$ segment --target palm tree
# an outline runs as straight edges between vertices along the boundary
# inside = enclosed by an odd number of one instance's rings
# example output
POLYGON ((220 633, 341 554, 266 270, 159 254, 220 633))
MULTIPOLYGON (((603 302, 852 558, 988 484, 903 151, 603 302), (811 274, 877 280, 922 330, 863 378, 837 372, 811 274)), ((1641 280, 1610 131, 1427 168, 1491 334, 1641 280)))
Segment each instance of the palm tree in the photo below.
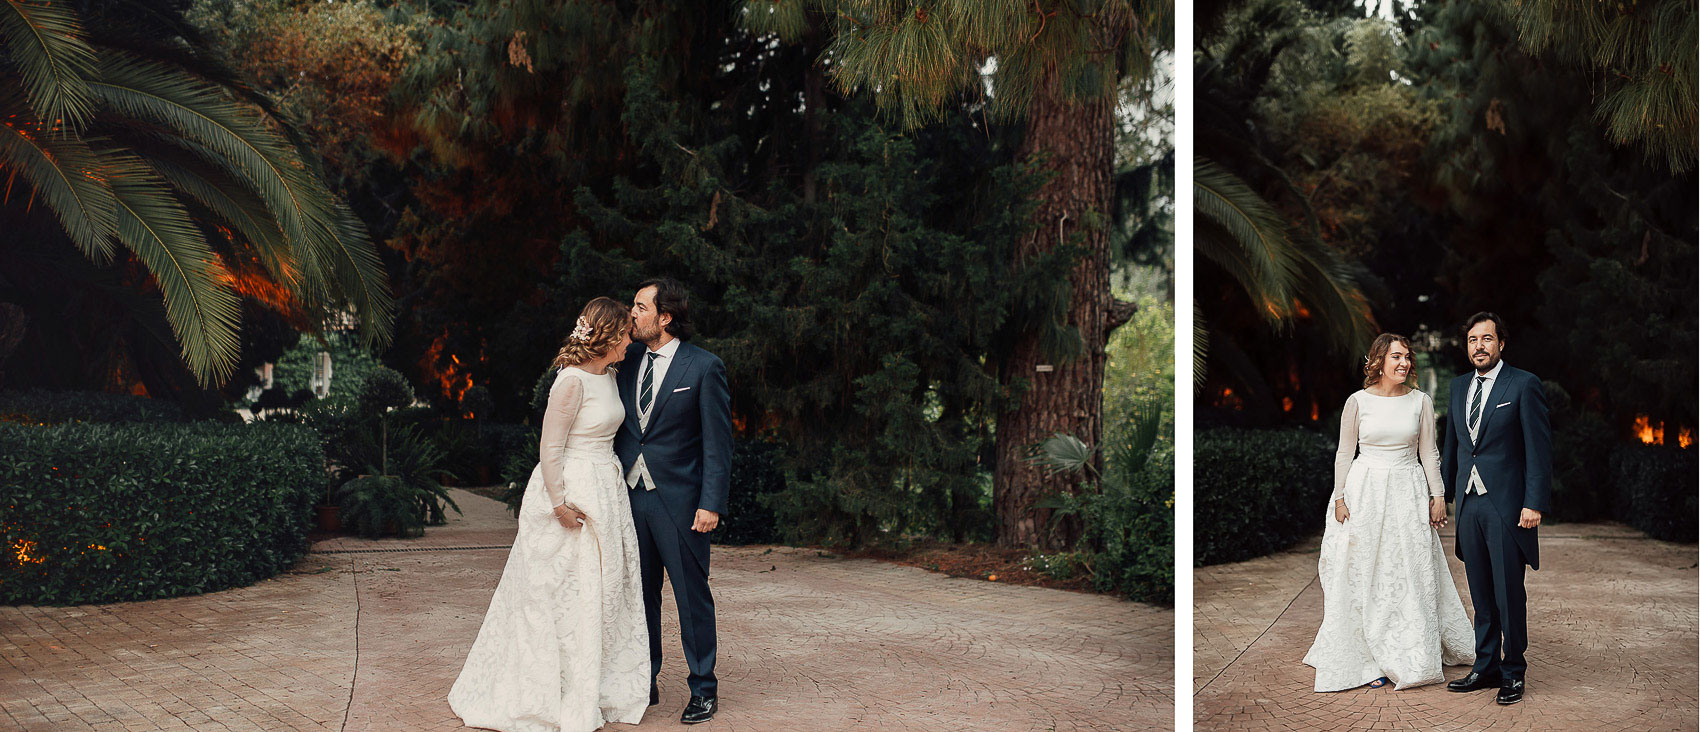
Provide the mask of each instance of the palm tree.
POLYGON ((202 52, 197 35, 166 2, 128 2, 125 17, 87 24, 67 3, 3 0, 0 9, 0 171, 8 181, 6 196, 25 195, 46 205, 71 243, 95 264, 111 263, 120 245, 149 273, 163 294, 165 313, 186 364, 203 387, 222 383, 232 374, 239 354, 240 290, 244 289, 230 262, 258 261, 254 270, 241 275, 276 285, 296 304, 314 312, 346 307, 356 312, 369 343, 389 339, 393 306, 377 252, 360 223, 315 174, 314 155, 267 101, 202 52), (14 179, 27 185, 28 192, 11 190, 14 179))

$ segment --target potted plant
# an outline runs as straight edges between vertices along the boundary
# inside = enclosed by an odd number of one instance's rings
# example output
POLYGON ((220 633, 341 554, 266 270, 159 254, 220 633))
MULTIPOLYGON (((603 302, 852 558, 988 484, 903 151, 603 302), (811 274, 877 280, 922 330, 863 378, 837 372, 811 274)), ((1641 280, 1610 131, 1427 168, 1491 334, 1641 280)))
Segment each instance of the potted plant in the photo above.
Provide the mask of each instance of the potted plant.
POLYGON ((376 421, 376 432, 363 431, 350 456, 354 464, 364 464, 368 472, 345 482, 341 492, 341 522, 364 536, 396 535, 420 536, 426 524, 438 525, 446 521, 445 505, 461 512, 440 481, 450 473, 442 468, 444 453, 412 426, 391 430, 387 415, 390 410, 413 403, 413 391, 399 373, 382 367, 371 374, 361 389, 360 412, 376 421))

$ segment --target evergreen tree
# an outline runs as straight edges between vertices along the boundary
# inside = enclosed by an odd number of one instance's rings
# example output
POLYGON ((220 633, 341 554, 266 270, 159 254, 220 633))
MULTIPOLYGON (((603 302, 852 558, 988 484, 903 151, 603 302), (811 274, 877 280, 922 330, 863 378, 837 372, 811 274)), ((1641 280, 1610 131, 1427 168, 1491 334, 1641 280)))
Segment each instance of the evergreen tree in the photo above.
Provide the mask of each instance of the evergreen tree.
POLYGON ((1496 9, 1512 18, 1520 46, 1532 56, 1555 58, 1564 64, 1587 69, 1586 77, 1596 92, 1592 101, 1596 117, 1615 144, 1637 144, 1647 157, 1677 172, 1692 170, 1696 164, 1700 109, 1696 94, 1700 20, 1694 0, 1636 0, 1628 2, 1575 3, 1558 0, 1498 0, 1496 9))
MULTIPOLYGON (((975 539, 988 524, 979 467, 1004 393, 988 360, 1008 335, 1010 313, 1026 288, 1055 287, 1067 275, 1068 259, 1056 255, 1017 269, 1013 253, 1031 211, 1018 203, 1033 186, 1009 161, 1011 146, 964 122, 909 135, 886 130, 866 104, 830 100, 817 108, 813 196, 779 178, 752 180, 739 125, 719 121, 743 116, 738 108, 691 125, 679 102, 662 92, 643 62, 632 63, 622 121, 640 155, 633 176, 618 178, 607 200, 581 188, 576 201, 593 225, 566 241, 556 292, 577 298, 633 284, 637 272, 675 276, 693 288, 705 345, 728 363, 735 413, 746 437, 775 434, 787 444, 791 491, 770 500, 784 530, 793 538, 859 545, 897 540, 911 530, 975 539)), ((734 65, 734 73, 784 73, 784 67, 734 65)), ((793 117, 782 127, 807 127, 810 121, 793 117)))
POLYGON ((1000 381, 1018 390, 1018 401, 998 420, 995 489, 1000 545, 1070 545, 1076 526, 1050 536, 1050 511, 1035 506, 1043 496, 1073 490, 1073 477, 1045 473, 1029 459, 1034 446, 1058 432, 1079 436, 1096 446, 1102 438, 1102 394, 1106 337, 1133 311, 1115 306, 1109 283, 1109 218, 1114 207, 1114 105, 1122 78, 1147 76, 1156 54, 1172 46, 1170 2, 1064 2, 1050 8, 1019 2, 936 3, 913 0, 784 2, 748 0, 741 5, 744 23, 754 31, 799 43, 826 28, 820 60, 841 92, 868 92, 884 112, 911 127, 942 118, 978 113, 1001 119, 1021 119, 1024 131, 1019 157, 1041 167, 1049 177, 1039 191, 1031 229, 1016 256, 1021 262, 1078 249, 1067 292, 1045 293, 1022 304, 1018 318, 1026 322, 1024 332, 998 360, 1000 381))

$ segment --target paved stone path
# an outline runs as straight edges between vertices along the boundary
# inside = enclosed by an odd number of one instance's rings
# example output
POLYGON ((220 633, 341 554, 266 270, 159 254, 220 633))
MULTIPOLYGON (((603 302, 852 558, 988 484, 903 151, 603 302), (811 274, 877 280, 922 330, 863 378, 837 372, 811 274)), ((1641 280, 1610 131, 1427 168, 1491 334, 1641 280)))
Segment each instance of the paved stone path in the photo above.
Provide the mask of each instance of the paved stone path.
MULTIPOLYGON (((1429 730, 1690 730, 1697 729, 1698 639, 1696 546, 1655 541, 1620 525, 1564 524, 1542 530, 1542 570, 1527 573, 1530 639, 1526 700, 1510 707, 1498 707, 1490 690, 1460 695, 1435 684, 1401 691, 1365 688, 1326 694, 1313 693, 1314 670, 1301 663, 1321 621, 1322 593, 1315 581, 1319 536, 1287 552, 1246 562, 1195 569, 1194 716, 1196 730, 1424 729, 1429 730)), ((1461 563, 1452 558, 1453 535, 1443 535, 1450 567, 1468 610, 1470 601, 1461 563)), ((1447 667, 1447 678, 1462 676, 1468 667, 1447 667)))
MULTIPOLYGON (((415 540, 324 539, 290 572, 247 588, 167 600, 78 607, 0 607, 0 727, 32 730, 462 730, 444 699, 478 630, 511 543, 514 524, 500 503, 455 490, 465 514, 415 540)), ((717 547, 713 580, 720 622, 721 713, 702 730, 966 729, 1053 730, 1173 728, 1173 611, 1100 596, 953 578, 869 560, 847 560, 785 547, 717 547)), ((664 590, 666 664, 662 673, 662 700, 635 729, 674 728, 688 696, 669 590, 664 590)))

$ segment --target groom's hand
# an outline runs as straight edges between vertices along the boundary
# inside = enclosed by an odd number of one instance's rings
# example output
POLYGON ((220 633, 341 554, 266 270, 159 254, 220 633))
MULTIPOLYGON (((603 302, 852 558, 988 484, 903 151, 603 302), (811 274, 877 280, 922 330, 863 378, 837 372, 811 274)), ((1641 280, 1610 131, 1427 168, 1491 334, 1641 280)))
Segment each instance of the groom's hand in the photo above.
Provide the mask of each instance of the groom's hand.
POLYGON ((1542 516, 1541 512, 1528 508, 1522 508, 1518 524, 1522 528, 1535 528, 1539 526, 1541 522, 1542 516))
POLYGON ((714 530, 717 526, 719 521, 719 517, 717 513, 701 509, 697 509, 692 527, 693 531, 705 533, 714 530))

